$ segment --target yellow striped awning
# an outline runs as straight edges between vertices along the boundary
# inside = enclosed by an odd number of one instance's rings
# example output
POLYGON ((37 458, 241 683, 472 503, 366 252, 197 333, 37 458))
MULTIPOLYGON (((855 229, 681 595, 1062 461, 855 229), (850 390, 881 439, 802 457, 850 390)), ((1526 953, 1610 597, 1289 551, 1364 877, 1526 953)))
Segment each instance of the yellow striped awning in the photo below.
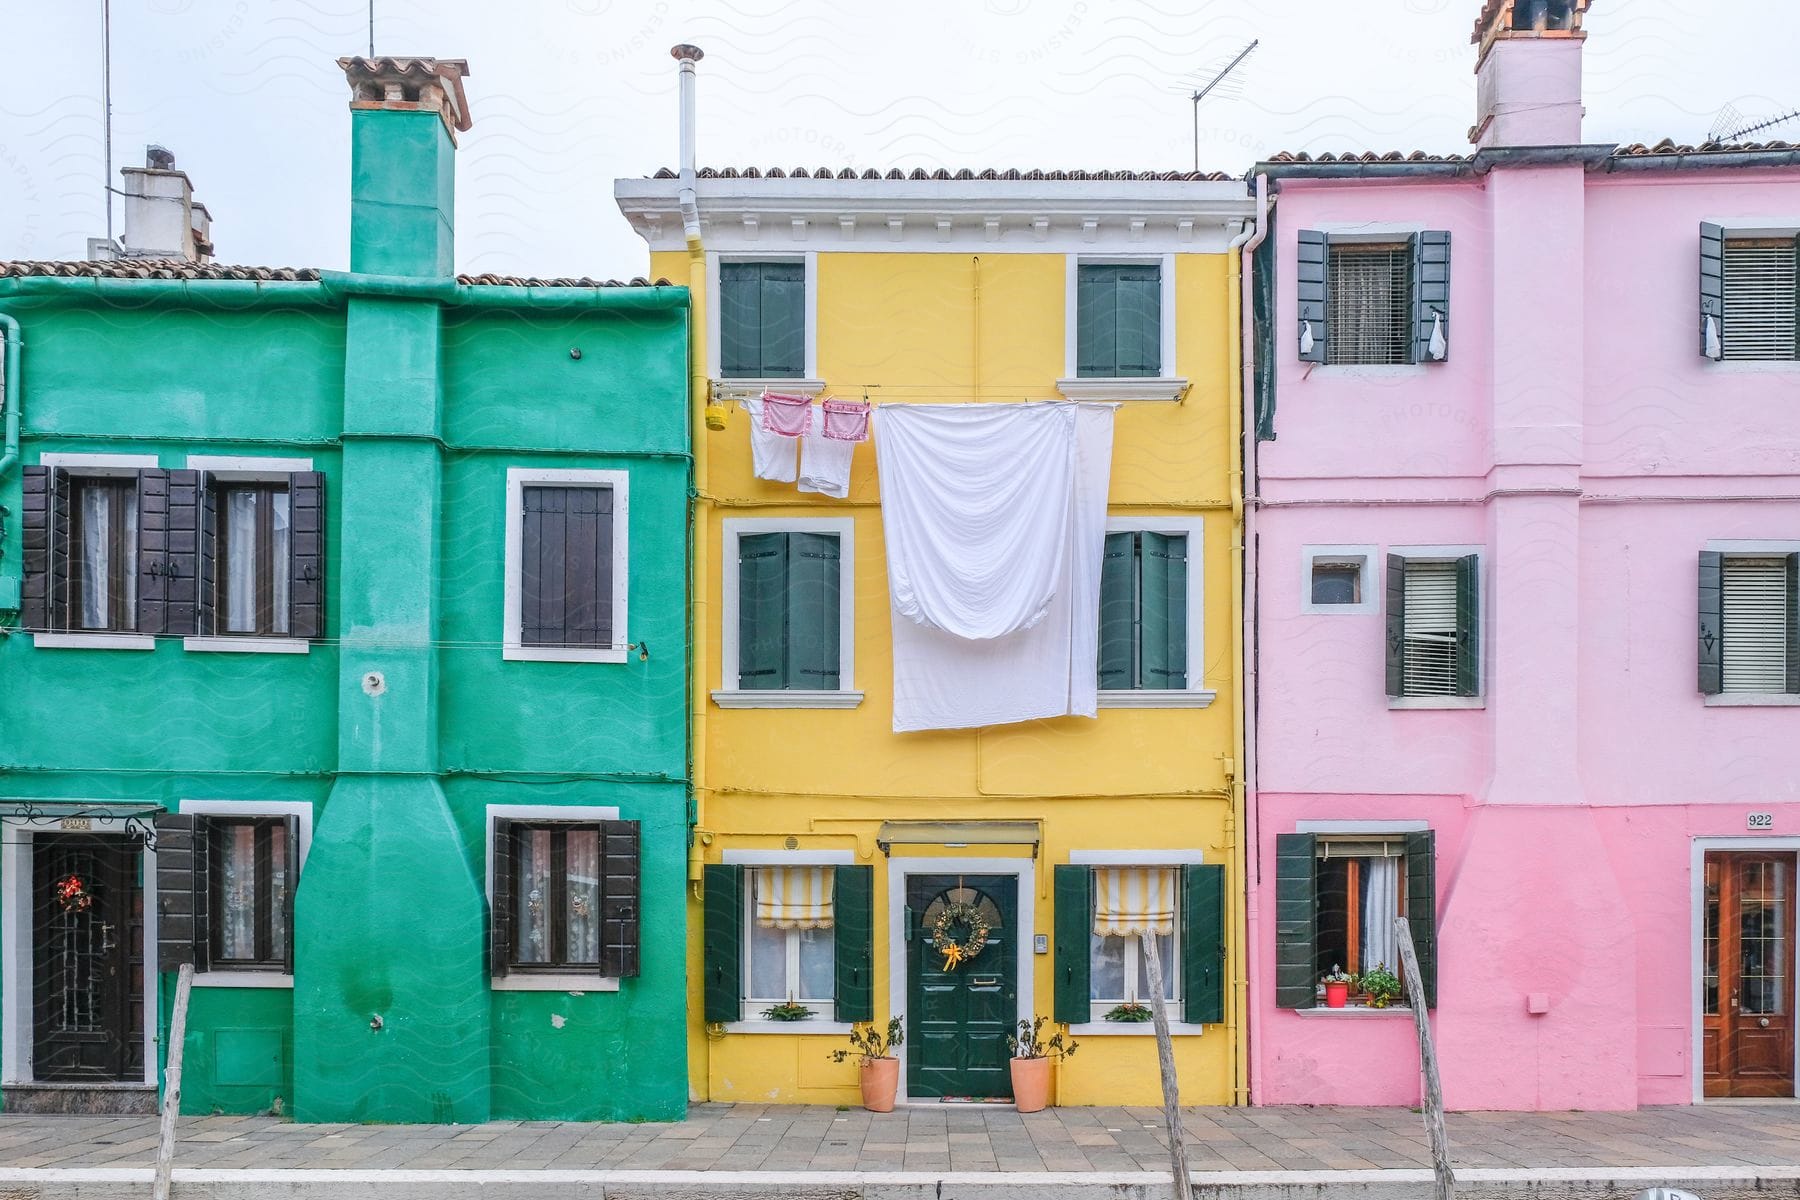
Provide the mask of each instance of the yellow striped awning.
POLYGON ((756 869, 754 883, 756 919, 760 926, 784 929, 827 929, 833 926, 833 891, 834 869, 830 867, 770 867, 756 869))
POLYGON ((1094 875, 1095 916, 1094 933, 1104 936, 1120 936, 1141 934, 1172 935, 1174 924, 1177 871, 1172 868, 1144 867, 1096 868, 1094 875))

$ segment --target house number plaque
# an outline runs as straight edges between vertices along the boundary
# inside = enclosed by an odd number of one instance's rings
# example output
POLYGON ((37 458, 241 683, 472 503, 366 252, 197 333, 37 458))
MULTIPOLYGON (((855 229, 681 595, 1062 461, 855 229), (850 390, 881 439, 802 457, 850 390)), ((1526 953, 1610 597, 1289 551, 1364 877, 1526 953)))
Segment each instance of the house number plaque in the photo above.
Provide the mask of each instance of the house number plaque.
POLYGON ((1751 830, 1769 829, 1773 827, 1773 812, 1752 812, 1747 815, 1747 828, 1751 830))
POLYGON ((60 829, 64 831, 92 831, 92 818, 86 817, 67 817, 60 820, 60 829))

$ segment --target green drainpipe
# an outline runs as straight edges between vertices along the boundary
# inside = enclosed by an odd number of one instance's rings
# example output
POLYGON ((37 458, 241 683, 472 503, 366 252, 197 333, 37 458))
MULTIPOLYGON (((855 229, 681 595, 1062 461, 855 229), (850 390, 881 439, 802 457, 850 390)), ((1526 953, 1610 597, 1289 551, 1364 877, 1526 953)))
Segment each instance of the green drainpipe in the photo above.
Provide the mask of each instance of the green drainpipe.
MULTIPOLYGON (((4 415, 4 441, 0 453, 0 485, 20 459, 21 417, 21 330, 16 318, 0 312, 0 335, 4 340, 4 356, 0 369, 3 374, 4 390, 0 400, 0 410, 4 415)), ((0 611, 16 611, 20 608, 22 575, 6 542, 3 520, 0 520, 0 611)), ((12 515, 0 506, 0 519, 12 515)))

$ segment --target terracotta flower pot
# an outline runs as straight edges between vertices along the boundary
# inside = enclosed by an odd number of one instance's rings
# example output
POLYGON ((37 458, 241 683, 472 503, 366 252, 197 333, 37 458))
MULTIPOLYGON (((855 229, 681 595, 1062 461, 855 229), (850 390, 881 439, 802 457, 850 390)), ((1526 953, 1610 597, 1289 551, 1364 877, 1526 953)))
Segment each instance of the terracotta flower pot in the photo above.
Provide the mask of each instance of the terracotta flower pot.
POLYGON ((860 1083, 863 1107, 869 1111, 882 1113, 892 1112, 895 1106, 898 1072, 898 1059, 893 1057, 866 1060, 860 1068, 860 1083))
POLYGON ((1346 1006, 1349 986, 1347 982, 1328 982, 1324 983, 1326 998, 1326 1007, 1331 1008, 1342 1008, 1346 1006))
POLYGON ((1010 1063, 1014 1099, 1017 1110, 1022 1113, 1041 1112, 1048 1104, 1050 1073, 1050 1060, 1046 1058, 1015 1058, 1010 1063))

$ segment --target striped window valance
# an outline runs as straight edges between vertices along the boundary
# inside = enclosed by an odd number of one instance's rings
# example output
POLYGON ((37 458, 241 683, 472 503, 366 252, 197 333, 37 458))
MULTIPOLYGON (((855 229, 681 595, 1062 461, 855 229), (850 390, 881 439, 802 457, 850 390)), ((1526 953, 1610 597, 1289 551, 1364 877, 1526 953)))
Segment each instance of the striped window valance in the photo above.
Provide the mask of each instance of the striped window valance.
POLYGON ((1102 936, 1121 936, 1141 934, 1172 935, 1174 930, 1177 870, 1163 867, 1097 868, 1094 873, 1095 933, 1102 936))
POLYGON ((768 867, 755 870, 754 891, 756 921, 760 926, 784 929, 827 929, 833 926, 833 897, 834 869, 830 867, 768 867))

